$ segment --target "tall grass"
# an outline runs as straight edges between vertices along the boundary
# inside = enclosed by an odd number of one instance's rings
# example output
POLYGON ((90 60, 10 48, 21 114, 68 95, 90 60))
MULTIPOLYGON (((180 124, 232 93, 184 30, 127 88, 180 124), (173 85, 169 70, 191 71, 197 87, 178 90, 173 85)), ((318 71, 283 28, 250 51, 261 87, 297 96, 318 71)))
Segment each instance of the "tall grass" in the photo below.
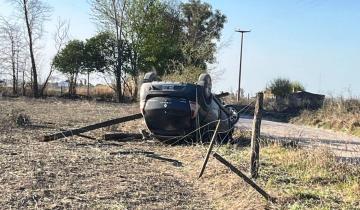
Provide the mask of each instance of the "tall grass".
POLYGON ((304 124, 330 129, 342 131, 355 135, 360 136, 360 100, 356 99, 345 99, 341 97, 339 98, 332 98, 326 99, 322 108, 318 110, 314 111, 304 110, 301 115, 293 119, 292 118, 292 122, 304 124))
MULTIPOLYGON (((260 166, 259 177, 256 182, 264 187, 269 193, 278 198, 278 202, 274 204, 273 209, 356 209, 360 209, 360 187, 359 183, 360 179, 360 169, 359 165, 352 165, 338 162, 335 155, 331 151, 326 148, 321 147, 312 149, 303 149, 296 147, 291 148, 285 147, 281 144, 271 143, 261 144, 260 166)), ((219 153, 221 154, 235 165, 243 170, 249 169, 249 159, 251 151, 250 147, 241 148, 236 149, 228 144, 219 148, 219 153)))

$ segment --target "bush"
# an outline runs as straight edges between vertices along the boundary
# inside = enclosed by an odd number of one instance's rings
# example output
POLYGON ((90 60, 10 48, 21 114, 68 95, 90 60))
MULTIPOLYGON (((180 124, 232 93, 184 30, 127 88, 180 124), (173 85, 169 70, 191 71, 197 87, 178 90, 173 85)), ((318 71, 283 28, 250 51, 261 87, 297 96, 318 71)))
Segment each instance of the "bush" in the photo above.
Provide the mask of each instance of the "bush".
POLYGON ((180 71, 176 71, 173 73, 164 75, 162 78, 162 80, 168 81, 179 82, 189 83, 193 83, 197 82, 200 75, 201 74, 206 72, 206 71, 200 68, 192 66, 188 66, 190 67, 183 67, 180 71))
POLYGON ((304 91, 305 89, 303 85, 300 82, 296 81, 291 81, 288 79, 281 78, 277 78, 270 82, 270 84, 268 88, 266 89, 270 90, 273 95, 277 97, 283 97, 283 98, 294 92, 300 91, 304 91))
POLYGON ((277 78, 270 82, 270 84, 269 88, 272 94, 276 96, 277 97, 284 97, 292 93, 293 87, 290 81, 291 80, 281 78, 277 78))
POLYGON ((293 81, 291 85, 292 85, 292 90, 295 92, 300 91, 304 91, 305 89, 303 85, 299 82, 297 81, 293 81))

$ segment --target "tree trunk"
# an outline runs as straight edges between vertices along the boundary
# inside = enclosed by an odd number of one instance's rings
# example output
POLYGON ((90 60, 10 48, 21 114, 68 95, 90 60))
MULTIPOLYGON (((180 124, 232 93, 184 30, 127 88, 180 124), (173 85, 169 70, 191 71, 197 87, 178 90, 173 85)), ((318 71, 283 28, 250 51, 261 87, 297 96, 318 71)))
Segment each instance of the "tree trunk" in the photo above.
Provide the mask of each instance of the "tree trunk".
POLYGON ((12 91, 14 96, 15 95, 17 94, 16 85, 16 73, 15 66, 11 67, 13 68, 13 76, 12 74, 13 78, 12 80, 13 86, 12 90, 13 89, 12 91))
POLYGON ((138 76, 134 76, 133 78, 134 82, 134 86, 133 99, 135 102, 137 100, 138 90, 138 76))
POLYGON ((117 63, 115 72, 116 82, 117 101, 120 102, 121 102, 122 98, 121 81, 121 69, 122 65, 121 54, 121 25, 120 28, 120 33, 119 30, 119 26, 117 10, 116 4, 116 0, 112 0, 115 18, 116 35, 117 47, 117 63))
POLYGON ((11 59, 12 75, 12 91, 13 95, 16 95, 16 67, 15 58, 16 54, 15 49, 15 45, 14 40, 11 40, 11 59))
POLYGON ((137 68, 137 64, 138 60, 137 59, 138 57, 136 52, 134 50, 133 52, 133 56, 131 56, 131 66, 133 74, 134 87, 134 91, 132 97, 135 102, 137 100, 138 90, 138 85, 139 73, 137 68))
POLYGON ((54 69, 53 66, 53 64, 51 64, 50 71, 42 87, 40 91, 40 96, 43 96, 48 83, 54 69))
POLYGON ((87 95, 89 100, 90 96, 90 86, 89 79, 90 71, 86 72, 88 73, 87 77, 88 75, 87 80, 87 95))
POLYGON ((24 77, 25 73, 25 69, 23 69, 22 76, 22 95, 25 96, 26 94, 25 85, 25 81, 24 77))
POLYGON ((116 3, 115 4, 116 0, 112 0, 115 17, 116 36, 117 44, 117 58, 116 75, 115 73, 116 79, 116 84, 117 98, 118 102, 121 102, 122 100, 122 89, 121 84, 122 72, 122 48, 121 50, 122 45, 122 41, 121 37, 122 31, 122 26, 123 12, 125 8, 126 2, 126 0, 124 0, 123 4, 123 8, 121 10, 120 19, 120 23, 119 25, 118 18, 116 3))
POLYGON ((71 75, 69 78, 69 87, 68 92, 70 97, 71 97, 75 94, 73 93, 74 87, 74 75, 71 75))
POLYGON ((38 88, 37 73, 36 67, 35 58, 33 50, 33 46, 32 33, 28 15, 27 0, 23 0, 24 13, 27 29, 29 41, 29 48, 31 60, 32 72, 33 80, 32 84, 33 94, 35 98, 38 98, 39 96, 38 88))
MULTIPOLYGON (((116 76, 116 93, 117 99, 116 97, 117 102, 121 102, 122 101, 122 97, 121 82, 121 71, 116 70, 115 74, 116 76)), ((118 70, 118 67, 117 68, 118 70)))
POLYGON ((77 83, 78 74, 75 74, 73 88, 73 95, 75 96, 77 93, 76 89, 77 83))
POLYGON ((12 61, 12 78, 13 76, 12 80, 13 86, 12 84, 13 88, 12 89, 13 95, 16 95, 17 94, 16 89, 16 70, 14 58, 13 56, 12 61))
POLYGON ((19 92, 19 49, 17 49, 16 54, 16 94, 20 93, 19 92))

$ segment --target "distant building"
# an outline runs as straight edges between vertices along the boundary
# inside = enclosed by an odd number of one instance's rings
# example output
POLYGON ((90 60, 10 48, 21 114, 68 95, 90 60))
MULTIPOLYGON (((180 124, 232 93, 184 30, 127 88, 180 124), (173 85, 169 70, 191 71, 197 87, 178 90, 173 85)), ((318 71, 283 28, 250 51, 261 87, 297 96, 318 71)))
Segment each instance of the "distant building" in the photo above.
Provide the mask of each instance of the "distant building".
POLYGON ((289 106, 299 108, 316 109, 320 108, 323 104, 325 97, 325 95, 311 93, 306 91, 298 91, 293 93, 288 96, 289 106))

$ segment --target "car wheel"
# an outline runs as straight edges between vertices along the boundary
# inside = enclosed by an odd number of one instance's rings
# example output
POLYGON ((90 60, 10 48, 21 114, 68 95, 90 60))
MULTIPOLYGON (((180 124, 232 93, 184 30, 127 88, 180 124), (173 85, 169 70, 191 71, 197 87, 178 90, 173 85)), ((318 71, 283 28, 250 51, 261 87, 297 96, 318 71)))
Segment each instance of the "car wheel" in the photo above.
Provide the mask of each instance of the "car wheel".
POLYGON ((145 74, 143 79, 143 83, 146 83, 155 81, 157 77, 156 73, 152 72, 149 72, 145 74))
POLYGON ((198 82, 197 84, 201 87, 199 91, 199 102, 202 107, 206 110, 210 107, 212 99, 212 95, 211 91, 212 87, 212 83, 210 75, 206 73, 204 73, 199 76, 198 82))
POLYGON ((229 120, 231 125, 235 125, 239 119, 240 118, 240 114, 235 107, 236 106, 230 105, 226 105, 225 107, 228 111, 230 113, 229 120))

